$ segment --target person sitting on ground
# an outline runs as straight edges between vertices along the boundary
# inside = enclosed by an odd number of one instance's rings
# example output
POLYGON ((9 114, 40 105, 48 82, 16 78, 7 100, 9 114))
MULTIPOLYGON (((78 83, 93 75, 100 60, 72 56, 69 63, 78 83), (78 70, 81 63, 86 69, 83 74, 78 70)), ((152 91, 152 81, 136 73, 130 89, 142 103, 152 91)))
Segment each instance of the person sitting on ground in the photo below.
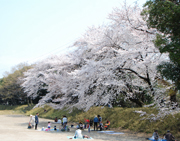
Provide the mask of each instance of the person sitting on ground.
POLYGON ((54 126, 54 130, 57 130, 56 126, 54 126))
POLYGON ((31 129, 32 127, 31 123, 28 124, 28 129, 31 129))
POLYGON ((104 127, 107 129, 108 129, 110 125, 110 121, 108 119, 104 127))
POLYGON ((175 141, 175 139, 173 135, 171 134, 169 130, 168 130, 165 136, 165 139, 168 141, 175 141))
POLYGON ((157 141, 158 141, 159 135, 158 134, 158 130, 155 130, 153 134, 154 140, 157 141))
POLYGON ((82 132, 79 127, 75 132, 74 138, 80 138, 78 139, 87 138, 91 138, 86 135, 82 135, 82 132))
POLYGON ((79 122, 79 126, 77 126, 81 129, 83 129, 83 124, 80 120, 79 122))
POLYGON ((55 122, 57 122, 57 116, 55 119, 55 122))
POLYGON ((58 123, 62 124, 61 123, 61 119, 59 118, 57 122, 58 123))

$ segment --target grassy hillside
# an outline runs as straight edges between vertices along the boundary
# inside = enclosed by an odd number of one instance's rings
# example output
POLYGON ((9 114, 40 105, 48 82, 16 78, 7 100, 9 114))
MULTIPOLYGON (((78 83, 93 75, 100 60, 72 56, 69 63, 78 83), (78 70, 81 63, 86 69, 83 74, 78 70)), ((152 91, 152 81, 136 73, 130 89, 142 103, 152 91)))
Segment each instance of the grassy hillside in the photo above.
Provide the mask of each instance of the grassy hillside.
MULTIPOLYGON (((101 115, 104 124, 108 119, 111 123, 111 128, 126 129, 136 132, 152 133, 156 128, 159 132, 159 135, 163 135, 168 130, 170 130, 175 137, 180 139, 180 113, 175 115, 174 116, 170 115, 159 121, 153 122, 148 121, 150 120, 141 120, 141 119, 146 116, 140 117, 140 113, 134 113, 135 110, 139 111, 140 110, 144 111, 149 114, 157 114, 158 112, 156 109, 152 108, 124 108, 116 107, 118 108, 113 108, 103 107, 105 108, 97 107, 92 107, 89 111, 85 112, 75 109, 70 113, 66 110, 55 110, 50 107, 46 106, 43 108, 37 108, 30 110, 28 110, 32 107, 28 107, 25 105, 23 106, 15 107, 13 110, 20 113, 25 113, 27 116, 31 114, 35 115, 38 111, 40 117, 51 119, 54 119, 55 117, 62 118, 64 114, 65 115, 67 116, 69 121, 71 122, 75 122, 84 121, 84 118, 89 119, 93 119, 95 115, 101 115)), ((1 106, 0 109, 2 109, 1 106)))
POLYGON ((176 138, 180 138, 180 113, 175 115, 174 116, 170 115, 166 117, 162 120, 161 121, 151 122, 148 120, 141 120, 140 114, 134 112, 135 110, 139 111, 140 110, 144 111, 149 114, 157 114, 158 112, 156 109, 152 108, 124 108, 116 107, 118 108, 113 108, 103 107, 105 108, 97 107, 93 107, 88 111, 86 112, 80 111, 76 109, 71 113, 68 112, 70 111, 62 110, 55 110, 47 106, 43 107, 45 108, 37 108, 27 112, 26 115, 34 114, 38 112, 40 115, 40 117, 54 119, 55 117, 62 118, 63 114, 67 116, 69 121, 74 122, 84 121, 84 118, 91 119, 93 119, 95 115, 101 115, 102 118, 104 123, 108 120, 111 122, 111 128, 128 129, 132 131, 139 132, 152 133, 156 129, 158 130, 160 135, 162 136, 168 130, 170 130, 176 138), (44 110, 45 109, 48 111, 44 112, 44 110))

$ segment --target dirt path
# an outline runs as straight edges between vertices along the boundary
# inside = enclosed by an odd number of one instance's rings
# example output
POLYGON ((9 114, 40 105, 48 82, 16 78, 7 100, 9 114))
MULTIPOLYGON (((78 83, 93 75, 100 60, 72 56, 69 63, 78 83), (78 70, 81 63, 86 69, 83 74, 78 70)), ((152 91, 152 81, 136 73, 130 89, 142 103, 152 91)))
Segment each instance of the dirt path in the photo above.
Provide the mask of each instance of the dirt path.
MULTIPOLYGON (((0 127, 0 136, 1 140, 6 141, 68 141, 71 139, 67 139, 67 136, 73 136, 75 132, 75 129, 71 128, 70 127, 70 132, 57 132, 53 131, 47 132, 43 131, 39 131, 32 129, 27 129, 27 125, 29 120, 29 117, 22 115, 0 115, 1 122, 0 127)), ((106 134, 93 131, 92 130, 89 134, 86 130, 82 133, 92 137, 96 141, 121 141, 145 141, 145 137, 139 137, 132 135, 126 134, 126 133, 122 135, 108 135, 106 134)), ((38 125, 38 129, 40 129, 43 127, 47 127, 47 122, 49 121, 54 122, 51 120, 39 118, 40 124, 38 125)), ((77 141, 80 140, 82 141, 82 139, 76 139, 77 141)))

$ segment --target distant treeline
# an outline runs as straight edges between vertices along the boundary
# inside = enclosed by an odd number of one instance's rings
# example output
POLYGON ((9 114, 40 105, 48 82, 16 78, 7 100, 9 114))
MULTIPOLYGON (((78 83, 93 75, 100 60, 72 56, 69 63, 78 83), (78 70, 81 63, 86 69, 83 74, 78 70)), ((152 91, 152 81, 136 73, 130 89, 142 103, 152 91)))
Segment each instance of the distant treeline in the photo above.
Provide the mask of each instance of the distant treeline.
POLYGON ((13 68, 11 73, 7 72, 6 72, 5 76, 1 79, 0 80, 0 104, 3 105, 14 105, 29 104, 27 105, 34 103, 38 103, 38 98, 34 99, 34 100, 29 97, 28 98, 26 93, 24 93, 24 92, 21 86, 20 87, 21 81, 22 76, 23 78, 23 73, 29 69, 33 67, 26 64, 20 64, 13 68))

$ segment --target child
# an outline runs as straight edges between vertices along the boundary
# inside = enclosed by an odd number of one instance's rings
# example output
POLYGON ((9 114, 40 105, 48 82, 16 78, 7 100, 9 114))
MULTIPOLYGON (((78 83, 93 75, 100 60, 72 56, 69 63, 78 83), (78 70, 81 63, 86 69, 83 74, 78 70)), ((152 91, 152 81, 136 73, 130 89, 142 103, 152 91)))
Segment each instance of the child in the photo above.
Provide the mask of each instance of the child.
POLYGON ((104 127, 105 127, 106 131, 108 129, 110 125, 110 121, 108 119, 107 121, 104 127))
POLYGON ((52 123, 48 122, 48 129, 50 132, 51 125, 51 124, 52 123))
POLYGON ((32 127, 30 122, 28 125, 28 129, 31 129, 32 127))
POLYGON ((54 130, 57 130, 56 127, 57 126, 54 126, 54 130))

